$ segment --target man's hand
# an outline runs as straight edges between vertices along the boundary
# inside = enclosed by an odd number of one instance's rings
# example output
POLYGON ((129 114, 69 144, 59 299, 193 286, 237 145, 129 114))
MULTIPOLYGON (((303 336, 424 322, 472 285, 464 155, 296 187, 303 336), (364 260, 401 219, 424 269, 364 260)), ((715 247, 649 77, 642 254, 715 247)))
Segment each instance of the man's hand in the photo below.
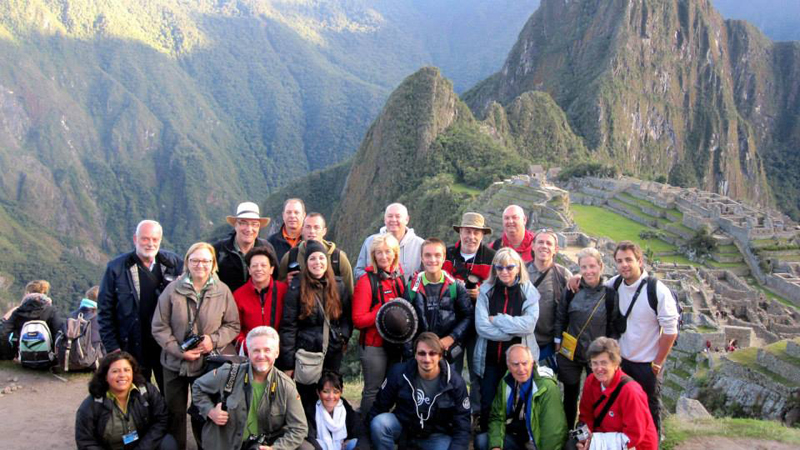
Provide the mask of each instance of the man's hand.
POLYGON ((201 349, 201 353, 204 354, 210 353, 213 349, 213 342, 208 334, 203 336, 203 341, 199 344, 197 348, 201 349))
POLYGON ((196 348, 183 353, 183 358, 188 361, 194 361, 202 357, 202 349, 199 347, 196 348))
POLYGON ((261 445, 263 446, 259 446, 259 450, 272 450, 272 448, 271 446, 267 446, 261 445))
POLYGON ((295 370, 292 369, 284 371, 285 374, 291 378, 293 378, 294 371, 295 370))
POLYGON ((654 375, 656 378, 660 378, 660 374, 661 372, 662 366, 655 363, 651 363, 651 371, 652 369, 654 375))
POLYGON ((472 289, 465 289, 472 300, 474 302, 476 301, 479 293, 479 289, 480 288, 476 287, 472 289))
POLYGON ((229 415, 227 411, 222 410, 221 403, 217 403, 217 405, 207 413, 208 418, 212 420, 216 425, 220 426, 224 426, 228 421, 229 415))
POLYGON ((561 347, 561 343, 555 343, 555 348, 554 346, 555 352, 555 353, 559 353, 561 347))
POLYGON ((579 442, 575 445, 578 450, 589 450, 591 446, 590 446, 592 438, 591 433, 590 436, 585 441, 579 442))
POLYGON ((287 273, 286 278, 286 284, 290 286, 293 279, 299 272, 300 271, 291 271, 287 273))
POLYGON ((451 336, 447 336, 445 337, 440 339, 440 342, 442 346, 443 346, 445 351, 450 349, 449 348, 454 344, 454 340, 451 336))
POLYGON ((567 287, 574 293, 577 293, 580 287, 580 282, 582 278, 580 274, 575 274, 569 279, 567 283, 567 287))

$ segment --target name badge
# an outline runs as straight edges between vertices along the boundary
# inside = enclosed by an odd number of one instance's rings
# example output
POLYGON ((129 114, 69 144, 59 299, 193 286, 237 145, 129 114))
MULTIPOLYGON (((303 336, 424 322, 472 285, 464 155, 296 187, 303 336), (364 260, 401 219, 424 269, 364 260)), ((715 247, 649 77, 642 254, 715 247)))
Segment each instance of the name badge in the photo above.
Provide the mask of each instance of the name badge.
POLYGON ((130 444, 138 440, 138 432, 135 430, 127 434, 123 435, 123 444, 126 445, 130 444))

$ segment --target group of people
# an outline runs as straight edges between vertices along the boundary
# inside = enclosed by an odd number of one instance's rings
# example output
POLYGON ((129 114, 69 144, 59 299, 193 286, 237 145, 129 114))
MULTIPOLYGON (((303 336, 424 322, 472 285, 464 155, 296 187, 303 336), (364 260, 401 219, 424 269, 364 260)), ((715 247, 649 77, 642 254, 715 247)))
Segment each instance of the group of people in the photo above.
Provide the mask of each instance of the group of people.
POLYGON ((618 442, 641 449, 658 449, 661 370, 678 332, 678 308, 669 289, 645 271, 641 248, 629 241, 620 242, 613 255, 618 275, 605 279, 603 257, 596 249, 586 248, 578 254, 579 275, 556 263, 560 239, 552 229, 528 230, 526 213, 516 204, 504 209, 502 235, 491 242, 487 239, 493 232, 479 213, 469 212, 453 228, 458 237, 452 246, 435 237, 424 239, 414 234, 406 207, 395 202, 384 210, 384 227, 364 241, 354 267, 343 250, 327 239, 326 219, 319 213, 307 213, 302 199, 285 200, 280 230, 263 240, 258 233, 270 222, 253 202, 243 202, 227 220, 234 230, 216 243, 197 242, 182 257, 160 248, 163 228, 153 220, 140 221, 133 236, 134 250, 109 261, 96 298, 99 333, 106 352, 75 419, 78 448, 186 448, 188 416, 199 448, 312 449, 395 448, 467 449, 471 440, 477 449, 559 449, 571 443, 588 450, 591 441, 618 442), (342 396, 341 364, 354 329, 360 330, 357 344, 364 382, 360 407, 356 411, 342 396), (469 383, 461 378, 466 358, 469 383), (584 371, 587 375, 582 392, 579 385, 584 371))

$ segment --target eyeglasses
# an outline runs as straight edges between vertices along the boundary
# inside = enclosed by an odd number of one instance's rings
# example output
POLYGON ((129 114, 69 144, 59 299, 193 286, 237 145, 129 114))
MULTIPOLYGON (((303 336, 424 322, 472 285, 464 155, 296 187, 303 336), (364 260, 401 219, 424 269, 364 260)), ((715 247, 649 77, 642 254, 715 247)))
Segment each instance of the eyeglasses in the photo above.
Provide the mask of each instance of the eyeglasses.
POLYGON ((194 259, 190 259, 189 262, 192 265, 199 266, 197 265, 202 265, 207 266, 212 264, 213 260, 194 259))
POLYGON ((432 351, 427 352, 423 351, 417 351, 416 354, 417 356, 421 357, 430 356, 428 357, 440 356, 440 354, 438 352, 432 351))
POLYGON ((517 264, 511 264, 506 266, 500 265, 494 265, 494 267, 497 272, 501 272, 506 271, 510 272, 517 268, 517 264))

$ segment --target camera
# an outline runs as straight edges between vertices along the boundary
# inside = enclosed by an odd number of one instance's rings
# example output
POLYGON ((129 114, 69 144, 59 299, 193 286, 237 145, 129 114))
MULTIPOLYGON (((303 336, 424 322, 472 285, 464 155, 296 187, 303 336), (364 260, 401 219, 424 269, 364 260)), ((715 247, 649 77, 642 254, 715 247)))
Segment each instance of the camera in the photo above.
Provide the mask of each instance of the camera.
POLYGON ((574 439, 579 442, 586 441, 590 435, 589 430, 587 425, 582 422, 579 426, 572 430, 570 430, 569 434, 570 438, 574 439))
POLYGON ((291 273, 298 272, 300 271, 300 267, 299 262, 295 261, 294 261, 289 264, 287 269, 287 273, 291 273))
POLYGON ((269 445, 268 438, 266 434, 261 434, 259 435, 253 435, 249 436, 247 440, 242 443, 241 450, 259 450, 259 447, 269 445))
POLYGON ((480 278, 477 275, 471 274, 466 277, 465 281, 465 285, 466 289, 470 290, 476 288, 480 282, 480 278))
POLYGON ((459 344, 453 344, 449 349, 445 351, 445 359, 449 362, 457 361, 456 360, 463 355, 463 347, 459 344))
POLYGON ((183 342, 180 346, 181 350, 184 352, 191 350, 197 347, 203 340, 203 336, 192 333, 185 338, 183 342))

